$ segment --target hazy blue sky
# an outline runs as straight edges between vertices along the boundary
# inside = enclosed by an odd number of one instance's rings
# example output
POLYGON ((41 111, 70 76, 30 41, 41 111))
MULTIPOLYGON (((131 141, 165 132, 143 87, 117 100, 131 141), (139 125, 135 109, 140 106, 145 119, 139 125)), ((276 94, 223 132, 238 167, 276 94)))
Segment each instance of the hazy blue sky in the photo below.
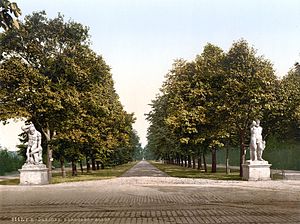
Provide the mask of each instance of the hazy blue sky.
MULTIPOLYGON (((146 142, 146 135, 147 125, 144 115, 150 109, 148 105, 158 92, 166 74, 171 67, 174 59, 180 58, 191 60, 202 51, 204 45, 209 42, 219 46, 227 51, 234 41, 244 38, 257 49, 259 55, 263 55, 273 63, 278 76, 284 76, 296 61, 300 61, 300 0, 294 0, 161 0, 53 0, 49 1, 35 0, 16 0, 25 16, 35 11, 45 10, 49 17, 55 17, 59 11, 67 17, 90 27, 92 47, 97 53, 102 55, 111 68, 116 88, 122 103, 127 111, 135 113, 137 120, 134 126, 141 138, 144 146, 146 142)), ((14 142, 8 138, 14 139, 16 135, 14 130, 19 129, 15 127, 0 128, 0 144, 12 146, 14 142)))

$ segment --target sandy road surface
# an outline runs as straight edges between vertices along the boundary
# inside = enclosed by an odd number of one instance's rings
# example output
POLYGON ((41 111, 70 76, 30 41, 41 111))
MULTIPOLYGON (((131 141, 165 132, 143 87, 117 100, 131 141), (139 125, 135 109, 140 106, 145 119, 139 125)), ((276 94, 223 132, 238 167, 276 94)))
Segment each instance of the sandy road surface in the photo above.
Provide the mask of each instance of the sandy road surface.
POLYGON ((169 177, 143 160, 122 177, 108 180, 66 183, 43 186, 0 186, 0 223, 300 223, 300 181, 267 181, 257 182, 235 181, 219 181, 199 179, 185 179, 169 177))

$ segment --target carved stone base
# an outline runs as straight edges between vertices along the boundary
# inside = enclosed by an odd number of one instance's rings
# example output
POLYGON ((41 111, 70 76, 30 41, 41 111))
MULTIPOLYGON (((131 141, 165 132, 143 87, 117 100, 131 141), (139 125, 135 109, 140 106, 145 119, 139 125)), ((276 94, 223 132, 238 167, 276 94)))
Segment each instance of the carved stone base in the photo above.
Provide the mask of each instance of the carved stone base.
POLYGON ((49 184, 48 179, 48 168, 43 164, 36 165, 30 164, 24 164, 22 167, 22 169, 19 169, 20 175, 20 185, 42 185, 49 184))
POLYGON ((260 161, 256 160, 256 161, 247 160, 245 164, 242 165, 243 169, 243 175, 242 179, 245 180, 252 181, 267 180, 271 180, 270 175, 270 168, 272 164, 269 164, 268 161, 260 161))

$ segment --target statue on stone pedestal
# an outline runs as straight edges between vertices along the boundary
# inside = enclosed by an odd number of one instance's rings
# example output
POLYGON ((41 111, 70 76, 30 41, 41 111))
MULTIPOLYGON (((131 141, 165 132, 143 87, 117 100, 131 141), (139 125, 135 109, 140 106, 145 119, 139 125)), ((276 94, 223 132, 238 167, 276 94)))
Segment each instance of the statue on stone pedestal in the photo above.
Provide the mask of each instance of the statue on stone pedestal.
POLYGON ((262 128, 260 125, 260 121, 258 120, 254 121, 253 121, 250 127, 251 132, 250 145, 250 160, 254 161, 258 160, 260 161, 264 161, 262 157, 262 154, 265 147, 265 142, 262 137, 262 128))
POLYGON ((35 129, 35 126, 31 123, 32 124, 26 125, 21 127, 22 130, 27 133, 28 137, 28 144, 26 154, 27 158, 26 160, 26 164, 33 164, 35 165, 42 164, 42 158, 41 133, 35 129))

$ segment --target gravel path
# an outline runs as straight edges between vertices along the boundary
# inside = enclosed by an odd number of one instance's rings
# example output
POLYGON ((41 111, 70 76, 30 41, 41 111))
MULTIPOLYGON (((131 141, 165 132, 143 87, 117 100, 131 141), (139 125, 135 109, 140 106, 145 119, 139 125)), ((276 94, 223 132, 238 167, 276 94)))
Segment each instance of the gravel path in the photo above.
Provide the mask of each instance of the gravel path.
POLYGON ((0 223, 30 222, 35 223, 229 223, 300 223, 300 181, 262 181, 258 182, 236 181, 222 181, 199 179, 186 179, 163 176, 149 164, 143 161, 127 172, 123 177, 106 180, 66 183, 41 186, 0 186, 0 223))
POLYGON ((155 167, 148 162, 146 161, 141 161, 136 165, 124 174, 123 177, 167 177, 168 175, 155 167))

